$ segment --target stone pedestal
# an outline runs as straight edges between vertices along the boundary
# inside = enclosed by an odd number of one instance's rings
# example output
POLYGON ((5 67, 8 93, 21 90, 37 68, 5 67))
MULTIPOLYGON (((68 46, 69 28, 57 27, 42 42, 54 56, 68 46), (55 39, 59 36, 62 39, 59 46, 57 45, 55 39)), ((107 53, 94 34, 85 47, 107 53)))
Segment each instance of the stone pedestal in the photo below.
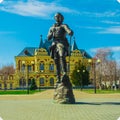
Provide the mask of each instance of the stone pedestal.
POLYGON ((55 87, 54 96, 54 101, 55 103, 68 104, 74 104, 75 103, 75 99, 73 94, 72 85, 70 82, 69 77, 66 75, 65 74, 62 78, 62 79, 61 83, 56 83, 55 87))

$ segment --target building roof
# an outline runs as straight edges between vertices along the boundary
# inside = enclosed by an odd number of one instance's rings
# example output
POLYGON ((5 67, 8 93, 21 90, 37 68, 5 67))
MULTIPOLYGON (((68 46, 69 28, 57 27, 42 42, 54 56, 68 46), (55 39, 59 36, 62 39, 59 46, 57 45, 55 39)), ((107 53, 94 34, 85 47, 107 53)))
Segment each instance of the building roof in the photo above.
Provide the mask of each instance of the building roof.
POLYGON ((71 46, 71 51, 78 49, 75 39, 75 37, 73 43, 71 46))
POLYGON ((83 49, 79 49, 83 56, 83 58, 86 58, 91 59, 92 57, 83 49))
MULTIPOLYGON (((35 49, 42 48, 46 49, 49 55, 50 51, 49 53, 49 47, 51 46, 52 42, 53 41, 44 40, 44 41, 43 43, 42 36, 40 36, 41 38, 40 39, 40 43, 38 48, 36 47, 27 47, 22 50, 17 56, 34 56, 35 52, 35 49)), ((84 49, 78 49, 77 45, 75 41, 75 38, 74 41, 72 45, 71 46, 71 51, 76 50, 76 49, 79 50, 80 50, 80 51, 84 58, 92 58, 84 49)))
POLYGON ((27 47, 23 49, 17 56, 34 56, 34 53, 36 48, 34 47, 27 47))
POLYGON ((40 41, 39 48, 43 48, 43 44, 44 46, 43 42, 42 35, 40 35, 40 41))

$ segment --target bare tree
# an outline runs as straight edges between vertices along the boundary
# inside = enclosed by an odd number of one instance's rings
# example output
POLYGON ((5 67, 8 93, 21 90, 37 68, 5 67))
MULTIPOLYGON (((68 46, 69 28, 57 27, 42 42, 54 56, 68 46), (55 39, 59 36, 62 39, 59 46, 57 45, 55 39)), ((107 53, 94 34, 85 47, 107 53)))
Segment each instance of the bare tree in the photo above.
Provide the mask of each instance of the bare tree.
POLYGON ((95 58, 100 59, 101 63, 100 61, 99 65, 96 65, 96 73, 97 81, 97 85, 101 90, 101 88, 105 88, 112 87, 116 80, 116 69, 117 71, 116 66, 116 62, 113 58, 113 53, 111 49, 107 48, 103 49, 98 49, 96 53, 95 58))
POLYGON ((9 65, 7 66, 8 65, 4 66, 0 69, 0 73, 3 77, 4 86, 4 90, 8 89, 7 88, 7 85, 6 80, 8 80, 8 76, 15 73, 15 69, 14 69, 13 65, 9 65))
POLYGON ((14 74, 15 73, 15 69, 13 65, 5 65, 7 66, 3 66, 0 70, 0 74, 4 74, 5 73, 10 74, 14 74))

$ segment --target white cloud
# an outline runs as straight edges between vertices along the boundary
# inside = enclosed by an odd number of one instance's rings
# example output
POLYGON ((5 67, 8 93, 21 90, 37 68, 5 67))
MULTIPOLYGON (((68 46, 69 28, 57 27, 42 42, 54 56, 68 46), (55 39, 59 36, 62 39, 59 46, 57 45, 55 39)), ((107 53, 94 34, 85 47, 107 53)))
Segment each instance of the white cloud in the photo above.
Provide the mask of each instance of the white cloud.
POLYGON ((40 17, 45 18, 50 18, 50 15, 56 12, 61 11, 59 12, 73 13, 77 13, 77 11, 70 9, 66 7, 61 6, 54 2, 49 3, 45 2, 41 2, 37 0, 30 0, 26 2, 21 1, 15 2, 17 1, 4 1, 4 2, 0 8, 0 10, 7 12, 8 12, 24 16, 40 17))
MULTIPOLYGON (((96 33, 99 34, 120 34, 120 26, 113 26, 109 27, 95 26, 80 26, 76 25, 77 28, 84 29, 88 29, 95 30, 97 31, 91 31, 96 33)), ((111 22, 111 24, 112 24, 112 23, 111 22)))
POLYGON ((0 0, 0 3, 4 2, 2 1, 4 0, 0 0))
POLYGON ((59 4, 59 2, 57 2, 57 0, 53 2, 44 2, 37 0, 28 0, 27 2, 23 1, 22 1, 8 0, 10 1, 6 1, 2 2, 0 6, 0 10, 7 12, 8 12, 24 16, 40 17, 45 18, 50 18, 51 14, 52 14, 59 11, 61 12, 70 13, 74 14, 87 16, 90 17, 109 17, 120 16, 119 14, 119 10, 117 11, 111 12, 113 11, 108 11, 101 13, 94 12, 80 11, 74 10, 59 4))
POLYGON ((103 23, 109 24, 120 25, 120 22, 110 21, 104 20, 106 21, 100 21, 103 23))
POLYGON ((120 52, 120 46, 115 46, 117 47, 110 47, 111 50, 115 52, 120 52))
POLYGON ((98 48, 92 48, 89 50, 93 53, 96 53, 99 49, 103 50, 102 49, 106 50, 104 49, 109 50, 110 48, 109 47, 103 48, 105 47, 100 47, 98 48))
POLYGON ((108 12, 100 13, 95 13, 95 16, 98 17, 113 17, 117 15, 117 12, 106 11, 108 12))
POLYGON ((88 29, 92 29, 95 30, 93 29, 97 30, 104 29, 102 27, 98 26, 80 26, 76 25, 77 28, 88 29))
POLYGON ((112 50, 110 51, 115 52, 120 52, 120 46, 114 46, 110 47, 104 47, 94 48, 90 49, 91 52, 95 52, 100 49, 112 50))
POLYGON ((120 0, 117 0, 118 3, 120 3, 120 0))
POLYGON ((100 34, 120 34, 120 26, 111 26, 113 27, 105 28, 101 31, 97 32, 100 34))
POLYGON ((46 18, 44 17, 49 18, 50 16, 50 15, 56 12, 61 11, 59 12, 73 13, 78 15, 82 15, 90 17, 118 17, 120 16, 119 12, 120 12, 119 10, 114 11, 98 12, 81 11, 74 10, 67 7, 63 6, 63 3, 62 5, 56 0, 53 2, 43 2, 39 0, 27 0, 26 2, 21 0, 22 1, 18 0, 19 1, 12 0, 8 0, 10 1, 5 1, 1 3, 0 10, 12 13, 17 14, 24 16, 41 17, 46 18))
POLYGON ((119 13, 120 11, 118 10, 114 11, 115 12, 111 11, 99 12, 87 12, 89 11, 80 12, 79 15, 83 15, 91 17, 98 17, 96 18, 100 17, 98 18, 106 17, 104 18, 109 17, 119 17, 120 16, 119 13))
POLYGON ((112 46, 110 47, 106 47, 94 48, 90 49, 90 54, 91 52, 92 56, 95 56, 96 52, 100 49, 102 50, 103 48, 103 52, 105 49, 107 53, 107 50, 112 52, 112 57, 111 57, 114 61, 115 59, 117 63, 120 63, 120 46, 112 46))
POLYGON ((84 29, 88 29, 95 30, 97 31, 91 31, 96 33, 99 34, 120 34, 120 26, 113 26, 109 27, 95 26, 80 26, 76 25, 77 28, 84 29))

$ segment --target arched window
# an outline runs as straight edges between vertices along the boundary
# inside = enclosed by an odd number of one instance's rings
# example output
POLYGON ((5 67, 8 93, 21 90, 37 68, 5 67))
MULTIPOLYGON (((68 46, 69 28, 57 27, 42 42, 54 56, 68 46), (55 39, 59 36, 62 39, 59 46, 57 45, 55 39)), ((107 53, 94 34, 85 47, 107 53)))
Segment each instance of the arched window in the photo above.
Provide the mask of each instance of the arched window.
POLYGON ((22 88, 26 87, 26 82, 24 78, 22 77, 19 81, 19 87, 22 88))
POLYGON ((13 76, 10 76, 10 80, 13 80, 13 76))
POLYGON ((50 86, 54 86, 54 78, 50 78, 50 86))
POLYGON ((7 90, 7 83, 4 83, 4 89, 7 90))
POLYGON ((32 64, 32 69, 34 72, 35 68, 35 64, 32 64))
POLYGON ((40 78, 40 82, 39 80, 40 83, 40 86, 44 86, 44 78, 40 78))
POLYGON ((54 71, 54 64, 49 64, 49 69, 50 71, 54 71))
POLYGON ((10 83, 10 89, 12 89, 13 85, 14 84, 10 83))
POLYGON ((22 64, 21 71, 24 72, 25 70, 25 64, 22 64))
POLYGON ((31 72, 32 70, 32 66, 30 65, 28 65, 28 71, 31 72))
POLYGON ((19 59, 18 64, 18 69, 20 72, 20 63, 21 61, 19 59))
POLYGON ((40 71, 44 71, 44 63, 40 63, 40 71))

